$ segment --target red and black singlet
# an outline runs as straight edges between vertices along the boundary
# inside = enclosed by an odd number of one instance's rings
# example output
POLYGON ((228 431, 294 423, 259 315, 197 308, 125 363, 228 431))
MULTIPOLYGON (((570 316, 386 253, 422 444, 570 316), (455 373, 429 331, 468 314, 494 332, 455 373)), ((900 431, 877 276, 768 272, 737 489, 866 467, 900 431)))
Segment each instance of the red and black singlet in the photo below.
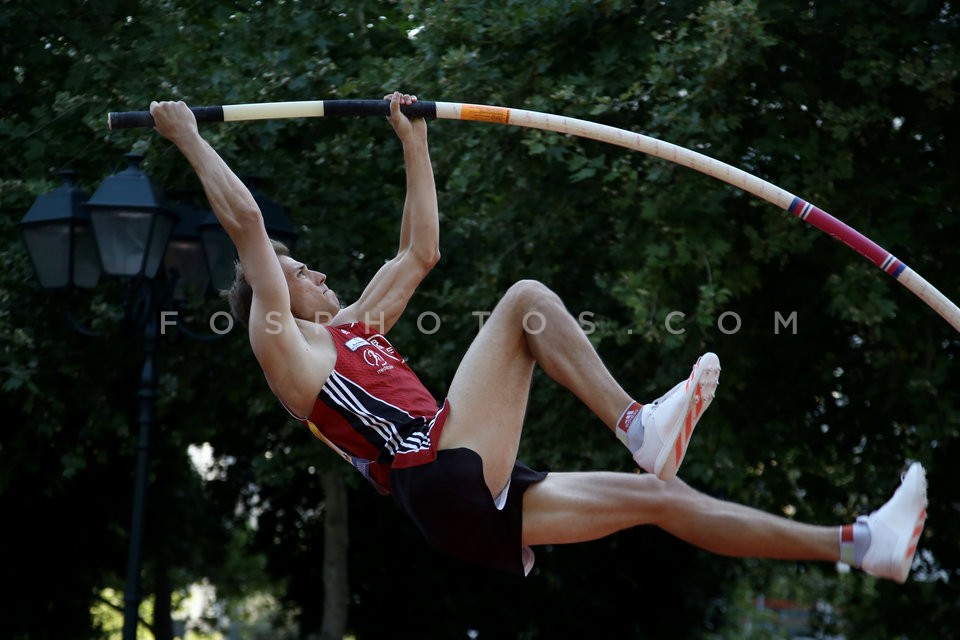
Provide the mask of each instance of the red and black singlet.
POLYGON ((432 462, 436 457, 437 445, 448 405, 439 408, 436 400, 386 338, 363 323, 353 323, 348 325, 326 326, 337 348, 337 359, 335 368, 321 389, 310 415, 302 421, 317 436, 353 465, 382 493, 390 493, 389 474, 391 468, 405 468, 432 462))

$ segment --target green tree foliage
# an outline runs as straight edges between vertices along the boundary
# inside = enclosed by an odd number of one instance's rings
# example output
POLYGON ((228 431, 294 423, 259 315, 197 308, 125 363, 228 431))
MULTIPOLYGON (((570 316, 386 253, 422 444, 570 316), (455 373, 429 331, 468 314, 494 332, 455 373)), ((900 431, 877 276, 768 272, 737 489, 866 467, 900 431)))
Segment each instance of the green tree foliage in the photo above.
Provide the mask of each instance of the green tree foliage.
MULTIPOLYGON (((724 364, 723 384, 684 465, 686 481, 710 493, 804 520, 834 524, 876 507, 889 495, 909 459, 928 465, 931 501, 918 578, 901 587, 824 567, 710 557, 645 527, 590 544, 540 549, 534 576, 509 580, 435 555, 389 501, 379 497, 284 413, 266 390, 241 335, 208 345, 172 336, 161 344, 159 404, 152 455, 145 589, 158 592, 208 576, 226 596, 273 589, 305 637, 323 626, 324 473, 340 469, 349 491, 349 629, 361 639, 406 631, 419 636, 574 637, 607 631, 650 637, 737 637, 745 603, 759 593, 821 604, 818 629, 850 638, 951 636, 960 626, 960 528, 950 462, 958 447, 957 333, 926 306, 854 252, 774 207, 696 172, 613 146, 547 132, 467 122, 436 121, 429 126, 441 205, 443 258, 391 336, 439 398, 485 313, 516 278, 540 278, 562 295, 616 375, 642 401, 658 396, 704 348, 718 352, 724 364), (223 466, 216 478, 203 483, 188 465, 186 447, 210 441, 223 466), (415 323, 428 310, 441 320, 431 336, 415 323)), ((55 170, 75 168, 89 193, 131 148, 146 154, 145 169, 167 187, 198 188, 189 168, 170 145, 149 131, 106 132, 106 111, 146 108, 151 99, 184 99, 195 105, 307 99, 376 98, 398 87, 427 99, 501 105, 586 119, 674 142, 749 171, 824 208, 881 244, 955 300, 960 294, 957 195, 960 14, 952 3, 918 0, 826 3, 556 1, 171 2, 12 0, 0 18, 0 135, 7 153, 0 157, 0 319, 3 428, 0 443, 0 492, 11 594, 1 604, 9 637, 93 638, 89 605, 105 587, 122 589, 133 465, 138 342, 122 325, 115 286, 75 296, 74 312, 106 336, 93 341, 71 333, 58 300, 37 290, 15 226, 35 197, 56 185, 55 170)), ((351 299, 394 247, 404 184, 399 144, 379 118, 215 124, 204 132, 239 174, 262 176, 266 190, 287 207, 301 234, 294 251, 329 276, 341 296, 351 299)), ((596 419, 563 389, 537 376, 521 455, 544 469, 630 469, 629 459, 596 419)))

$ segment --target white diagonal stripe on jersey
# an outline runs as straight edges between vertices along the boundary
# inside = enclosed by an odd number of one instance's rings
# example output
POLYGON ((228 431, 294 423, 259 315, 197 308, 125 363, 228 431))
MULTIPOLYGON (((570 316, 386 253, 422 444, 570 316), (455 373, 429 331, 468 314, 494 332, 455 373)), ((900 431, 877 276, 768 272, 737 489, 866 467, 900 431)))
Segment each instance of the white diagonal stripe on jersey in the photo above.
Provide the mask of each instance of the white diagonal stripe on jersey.
POLYGON ((417 451, 430 448, 430 439, 428 435, 423 433, 416 432, 409 435, 402 443, 407 453, 414 451, 417 451))
MULTIPOLYGON (((323 387, 335 402, 353 414, 366 426, 370 427, 382 438, 389 453, 394 456, 402 441, 394 423, 371 412, 356 395, 352 392, 344 380, 350 381, 335 371, 328 377, 328 384, 323 387)), ((369 396, 377 401, 390 406, 402 412, 403 411, 377 398, 369 396)))

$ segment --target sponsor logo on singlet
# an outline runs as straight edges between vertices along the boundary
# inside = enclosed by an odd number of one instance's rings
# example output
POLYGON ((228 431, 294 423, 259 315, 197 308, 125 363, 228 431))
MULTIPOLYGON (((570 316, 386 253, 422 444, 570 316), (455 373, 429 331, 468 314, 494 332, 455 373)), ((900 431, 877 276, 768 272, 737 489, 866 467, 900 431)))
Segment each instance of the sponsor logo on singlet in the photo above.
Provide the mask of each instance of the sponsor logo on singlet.
POLYGON ((386 358, 375 347, 368 347, 363 350, 362 355, 365 362, 372 367, 376 368, 379 375, 394 368, 394 365, 388 363, 386 358))
POLYGON ((369 346, 370 344, 367 340, 363 338, 358 336, 351 339, 345 342, 345 346, 352 351, 356 351, 360 348, 364 346, 369 346))

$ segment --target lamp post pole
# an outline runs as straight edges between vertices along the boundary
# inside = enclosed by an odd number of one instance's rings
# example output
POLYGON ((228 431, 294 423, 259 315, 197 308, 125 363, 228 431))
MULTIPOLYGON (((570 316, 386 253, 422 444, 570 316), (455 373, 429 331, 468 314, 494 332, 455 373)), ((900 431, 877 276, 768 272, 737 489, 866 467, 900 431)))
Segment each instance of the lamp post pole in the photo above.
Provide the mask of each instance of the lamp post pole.
MULTIPOLYGON (((139 617, 139 607, 141 600, 141 573, 143 557, 143 539, 148 482, 150 438, 154 419, 156 388, 155 358, 157 343, 157 325, 156 310, 149 303, 146 314, 142 337, 143 363, 138 392, 138 436, 133 500, 124 602, 123 640, 136 640, 139 617)), ((153 296, 150 291, 149 297, 152 302, 153 296)))

